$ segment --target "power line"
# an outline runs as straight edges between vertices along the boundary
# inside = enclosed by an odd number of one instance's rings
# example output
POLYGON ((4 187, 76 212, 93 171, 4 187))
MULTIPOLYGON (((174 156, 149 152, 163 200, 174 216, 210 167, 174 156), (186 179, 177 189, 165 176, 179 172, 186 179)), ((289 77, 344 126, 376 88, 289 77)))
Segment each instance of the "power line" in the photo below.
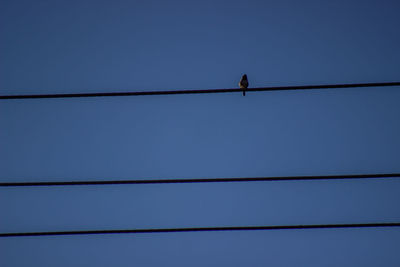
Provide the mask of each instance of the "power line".
MULTIPOLYGON (((148 91, 126 92, 114 92, 92 93, 81 93, 59 94, 42 94, 10 95, 6 95, 0 96, 0 99, 23 99, 46 98, 66 98, 89 97, 123 96, 133 96, 156 95, 166 95, 189 94, 218 93, 225 93, 238 92, 242 93, 244 89, 236 88, 232 88, 228 89, 209 89, 181 90, 159 91, 148 91)), ((287 86, 259 87, 261 88, 247 88, 246 92, 269 91, 296 90, 330 89, 341 88, 371 87, 400 86, 400 82, 379 82, 377 83, 364 83, 342 84, 313 85, 287 86)))
POLYGON ((346 228, 364 228, 387 227, 400 227, 400 222, 396 222, 394 223, 369 223, 347 224, 329 224, 307 225, 284 225, 262 226, 243 226, 221 227, 215 227, 171 228, 143 229, 131 229, 109 230, 94 230, 72 231, 37 232, 28 232, 6 233, 0 233, 0 237, 46 236, 75 235, 107 234, 118 234, 161 233, 188 232, 224 231, 243 231, 266 230, 284 230, 307 229, 323 229, 346 228))
POLYGON ((0 187, 35 186, 62 186, 85 185, 111 185, 134 184, 165 184, 188 183, 204 183, 227 182, 250 182, 273 181, 319 180, 358 179, 369 179, 378 178, 382 179, 387 178, 400 178, 400 173, 387 173, 383 174, 370 174, 336 175, 305 176, 289 176, 267 177, 234 178, 211 178, 189 179, 161 179, 139 180, 113 180, 81 181, 72 181, 50 182, 1 182, 0 187))

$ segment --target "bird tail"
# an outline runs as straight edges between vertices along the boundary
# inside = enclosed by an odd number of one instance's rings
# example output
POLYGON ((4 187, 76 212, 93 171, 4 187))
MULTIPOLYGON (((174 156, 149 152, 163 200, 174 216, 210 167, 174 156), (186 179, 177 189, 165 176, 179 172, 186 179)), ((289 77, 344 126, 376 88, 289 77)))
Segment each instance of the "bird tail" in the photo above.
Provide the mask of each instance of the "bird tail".
POLYGON ((246 94, 246 91, 244 89, 243 91, 243 96, 247 95, 246 94))

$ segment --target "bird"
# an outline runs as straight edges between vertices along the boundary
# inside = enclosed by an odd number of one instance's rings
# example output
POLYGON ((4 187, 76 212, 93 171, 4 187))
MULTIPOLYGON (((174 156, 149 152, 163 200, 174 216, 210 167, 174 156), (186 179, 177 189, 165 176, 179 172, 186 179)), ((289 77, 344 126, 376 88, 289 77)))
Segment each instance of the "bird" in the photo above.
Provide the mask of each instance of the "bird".
POLYGON ((243 96, 247 95, 246 94, 246 90, 248 87, 249 83, 248 81, 247 76, 245 73, 240 80, 239 85, 239 87, 243 89, 243 96))

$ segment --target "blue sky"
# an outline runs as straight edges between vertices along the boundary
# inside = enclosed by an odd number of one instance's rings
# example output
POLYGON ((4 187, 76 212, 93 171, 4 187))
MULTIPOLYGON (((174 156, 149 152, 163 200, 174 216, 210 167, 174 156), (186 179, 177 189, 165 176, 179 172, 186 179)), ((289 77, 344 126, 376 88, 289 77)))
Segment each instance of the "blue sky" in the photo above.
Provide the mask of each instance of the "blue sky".
MULTIPOLYGON (((251 87, 289 85, 399 81, 400 43, 398 10, 400 5, 397 1, 186 1, 19 1, 3 0, 0 4, 0 94, 64 93, 231 88, 236 86, 242 74, 247 72, 251 87)), ((272 176, 400 172, 400 91, 398 87, 249 93, 244 98, 241 93, 70 99, 5 100, 0 101, 0 181, 45 181, 272 176)), ((12 232, 135 228, 379 222, 399 222, 400 181, 394 179, 370 180, 234 183, 212 184, 148 185, 41 188, 0 188, 0 232, 12 232)), ((400 229, 388 229, 348 229, 128 235, 16 238, 0 238, 1 266, 266 266, 399 266, 400 229)))

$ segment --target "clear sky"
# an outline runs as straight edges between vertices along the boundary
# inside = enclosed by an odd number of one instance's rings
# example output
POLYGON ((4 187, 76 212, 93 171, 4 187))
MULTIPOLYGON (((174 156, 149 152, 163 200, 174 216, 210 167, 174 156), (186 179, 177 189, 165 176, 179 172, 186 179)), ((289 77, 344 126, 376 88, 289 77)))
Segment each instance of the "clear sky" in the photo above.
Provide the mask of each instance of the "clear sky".
MULTIPOLYGON (((0 5, 0 94, 27 94, 235 88, 242 74, 247 73, 251 87, 290 85, 399 81, 400 43, 400 1, 320 1, 231 1, 207 0, 199 1, 1 0, 0 5)), ((400 87, 301 91, 239 93, 217 94, 61 99, 0 100, 0 181, 45 181, 237 177, 379 173, 400 172, 400 87)), ((381 222, 400 222, 400 181, 396 179, 372 180, 272 182, 242 183, 14 188, 0 188, 0 233, 9 232, 188 227, 381 222)), ((399 266, 400 229, 371 229, 220 232, 0 238, 0 266, 309 266, 399 266)))

